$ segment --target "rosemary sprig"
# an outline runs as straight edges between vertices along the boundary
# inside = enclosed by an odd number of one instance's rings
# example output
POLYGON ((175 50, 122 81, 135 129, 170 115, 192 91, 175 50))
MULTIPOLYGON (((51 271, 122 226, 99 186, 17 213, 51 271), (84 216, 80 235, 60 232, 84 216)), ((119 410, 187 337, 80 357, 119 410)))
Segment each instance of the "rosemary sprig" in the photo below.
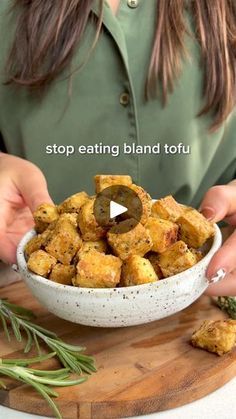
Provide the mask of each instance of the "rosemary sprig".
MULTIPOLYGON (((55 356, 55 353, 51 353, 46 355, 33 358, 27 360, 23 359, 10 359, 6 360, 0 358, 0 374, 17 380, 30 385, 39 393, 43 396, 53 410, 55 417, 61 419, 62 417, 56 405, 52 399, 52 397, 58 397, 58 394, 50 387, 53 386, 60 387, 71 386, 80 384, 86 380, 86 377, 81 377, 77 379, 73 380, 68 379, 70 371, 69 368, 64 368, 52 371, 39 370, 28 368, 28 365, 33 363, 40 362, 55 356)), ((0 380, 0 386, 6 389, 4 382, 0 380)))
POLYGON ((24 331, 27 336, 27 342, 25 345, 24 352, 28 353, 31 349, 34 343, 40 356, 41 353, 39 340, 43 341, 56 355, 59 359, 64 367, 69 369, 71 372, 75 372, 78 374, 85 373, 90 374, 97 371, 96 370, 93 357, 82 354, 86 348, 68 344, 63 341, 54 333, 38 325, 31 322, 31 318, 34 316, 32 312, 23 308, 10 303, 8 301, 0 299, 0 319, 2 322, 6 336, 10 341, 10 334, 8 328, 8 324, 9 322, 16 339, 20 342, 23 340, 21 332, 24 331))
MULTIPOLYGON (((60 412, 51 397, 57 397, 58 395, 50 386, 68 386, 80 384, 86 380, 86 377, 81 377, 75 380, 68 379, 70 373, 73 372, 80 374, 85 373, 90 374, 96 371, 93 357, 85 355, 82 352, 87 348, 68 344, 62 340, 54 333, 36 324, 31 321, 35 316, 31 311, 19 306, 10 303, 6 300, 0 299, 0 317, 6 337, 10 342, 11 338, 9 328, 10 326, 18 342, 23 342, 22 331, 26 333, 27 339, 24 349, 24 353, 28 353, 34 344, 37 349, 40 356, 29 359, 0 359, 0 375, 4 375, 18 380, 33 387, 48 403, 54 411, 56 417, 61 419, 60 412), (58 357, 64 368, 50 371, 28 368, 28 365, 46 360, 54 356, 58 357), (49 347, 52 352, 46 355, 41 355, 40 341, 42 341, 49 347)), ((0 386, 6 388, 4 382, 0 380, 0 386)))
POLYGON ((227 313, 232 319, 236 319, 236 297, 229 297, 231 296, 226 297, 222 296, 223 297, 218 297, 216 301, 218 306, 223 310, 227 312, 227 313))

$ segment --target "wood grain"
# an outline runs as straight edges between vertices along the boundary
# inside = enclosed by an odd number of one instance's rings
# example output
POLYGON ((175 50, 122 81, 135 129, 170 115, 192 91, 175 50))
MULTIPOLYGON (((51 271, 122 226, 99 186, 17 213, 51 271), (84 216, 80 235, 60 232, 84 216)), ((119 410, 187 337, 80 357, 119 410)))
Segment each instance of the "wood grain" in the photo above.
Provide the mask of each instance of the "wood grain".
MULTIPOLYGON (((87 382, 79 386, 55 390, 61 395, 56 401, 64 419, 97 419, 116 418, 146 414, 180 406, 200 398, 217 389, 236 375, 236 350, 229 354, 222 357, 194 348, 188 343, 192 333, 201 323, 205 319, 220 319, 226 317, 211 301, 208 297, 204 296, 190 307, 175 315, 165 319, 145 325, 127 328, 111 329, 104 329, 81 326, 59 319, 41 307, 26 288, 22 281, 8 286, 0 290, 1 298, 8 298, 12 302, 34 310, 38 317, 38 323, 54 331, 69 343, 78 344, 87 347, 87 353, 95 356, 98 372, 89 378, 87 382)), ((48 416, 52 414, 50 409, 44 401, 28 386, 10 380, 4 380, 7 384, 7 391, 0 390, 0 404, 26 412, 48 416)), ((9 344, 1 331, 0 336, 0 357, 22 357, 21 345, 13 339, 9 344)), ((46 362, 45 367, 52 368, 57 367, 57 361, 53 359, 46 362)), ((30 355, 34 356, 36 352, 32 351, 30 355)))

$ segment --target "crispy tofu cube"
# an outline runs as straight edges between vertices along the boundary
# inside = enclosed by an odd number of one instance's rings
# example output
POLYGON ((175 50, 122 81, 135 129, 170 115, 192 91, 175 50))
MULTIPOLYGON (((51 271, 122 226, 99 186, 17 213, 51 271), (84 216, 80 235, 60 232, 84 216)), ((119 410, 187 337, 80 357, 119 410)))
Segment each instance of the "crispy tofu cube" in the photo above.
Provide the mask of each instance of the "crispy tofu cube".
POLYGON ((185 211, 178 219, 177 222, 180 227, 180 239, 184 241, 189 247, 198 248, 202 246, 210 237, 214 236, 214 227, 212 223, 207 220, 204 216, 194 209, 190 209, 185 211))
POLYGON ((159 279, 162 279, 163 277, 163 275, 159 265, 159 255, 155 252, 151 252, 153 251, 146 253, 145 258, 147 258, 149 260, 153 267, 155 272, 159 279))
POLYGON ((60 215, 59 218, 56 223, 57 227, 60 223, 63 223, 65 219, 66 220, 69 221, 73 226, 77 228, 78 227, 77 222, 78 214, 76 213, 64 213, 60 215))
POLYGON ((29 256, 36 251, 41 249, 43 241, 41 235, 36 235, 38 236, 34 236, 26 245, 25 248, 25 253, 26 257, 30 257, 29 256))
POLYGON ((217 354, 220 356, 231 351, 236 343, 236 320, 226 319, 228 320, 220 320, 216 321, 212 320, 205 320, 202 324, 198 330, 193 333, 191 341, 193 346, 198 347, 217 354))
POLYGON ((72 285, 72 279, 76 274, 76 267, 72 265, 64 265, 60 263, 57 263, 52 269, 51 274, 50 272, 49 279, 50 279, 55 282, 66 285, 72 285))
POLYGON ((44 203, 39 206, 33 214, 33 216, 35 223, 35 230, 39 233, 41 233, 46 230, 46 229, 49 225, 51 223, 58 219, 59 216, 57 208, 55 205, 44 203))
POLYGON ((27 265, 29 270, 30 270, 38 275, 42 276, 47 277, 50 272, 57 262, 56 258, 50 255, 43 250, 37 250, 30 255, 27 265))
POLYGON ((120 282, 121 268, 122 263, 120 259, 114 256, 110 255, 106 255, 102 253, 96 251, 92 251, 83 255, 77 265, 77 274, 72 283, 76 286, 92 288, 111 288, 115 287, 120 282))
POLYGON ((190 249, 190 250, 194 255, 196 259, 196 263, 197 263, 201 260, 202 260, 205 255, 203 251, 197 249, 191 248, 190 249))
POLYGON ((158 276, 157 276, 153 267, 149 260, 142 257, 136 255, 132 255, 124 262, 122 267, 121 282, 121 286, 131 286, 144 284, 154 282, 158 280, 158 276))
POLYGON ((71 196, 61 203, 58 207, 58 211, 60 214, 65 213, 79 213, 80 208, 88 201, 89 197, 86 192, 82 191, 71 196))
POLYGON ((41 249, 42 248, 44 248, 48 241, 52 233, 52 226, 54 222, 50 224, 49 224, 48 228, 42 233, 35 236, 26 244, 25 249, 25 253, 26 257, 28 257, 34 252, 41 249))
POLYGON ((152 208, 152 216, 167 220, 174 222, 182 215, 183 211, 184 211, 182 206, 176 202, 174 198, 170 195, 163 198, 162 198, 153 203, 152 208))
POLYGON ((178 225, 170 221, 156 218, 154 217, 149 217, 144 227, 148 230, 152 239, 153 244, 152 251, 162 253, 170 246, 177 241, 178 231, 178 225))
POLYGON ((78 224, 84 241, 97 241, 106 236, 106 229, 101 226, 98 224, 94 215, 94 199, 91 199, 84 204, 80 210, 79 214, 78 215, 78 224))
MULTIPOLYGON (((136 193, 142 204, 142 215, 140 220, 140 223, 144 225, 147 221, 151 214, 152 202, 152 200, 149 194, 141 187, 134 184, 132 184, 130 188, 131 189, 136 193)), ((134 210, 132 210, 132 217, 135 218, 135 202, 133 205, 131 202, 130 208, 134 207, 134 210)))
POLYGON ((108 187, 116 185, 123 185, 128 187, 132 185, 132 179, 130 176, 126 175, 97 175, 94 177, 95 185, 95 189, 97 194, 101 192, 103 190, 108 187))
POLYGON ((182 241, 177 241, 163 253, 159 255, 159 265, 163 274, 165 278, 179 273, 187 269, 192 267, 196 262, 196 258, 194 254, 189 250, 186 244, 182 241))
POLYGON ((121 222, 115 226, 111 228, 107 234, 107 238, 108 242, 112 249, 115 255, 119 257, 123 260, 127 259, 129 256, 134 255, 144 256, 147 252, 151 250, 152 246, 152 241, 149 233, 140 222, 137 225, 137 221, 133 219, 129 219, 121 222), (123 227, 127 227, 127 225, 130 226, 134 225, 134 228, 127 232, 119 234, 123 227))
POLYGON ((83 255, 94 250, 95 250, 101 253, 106 253, 108 249, 108 246, 106 241, 104 240, 93 241, 95 242, 90 241, 84 242, 78 252, 78 260, 83 255))
POLYGON ((60 262, 66 265, 69 265, 72 259, 78 251, 82 244, 82 240, 75 226, 68 220, 64 219, 58 223, 53 231, 45 248, 48 253, 56 258, 60 262))

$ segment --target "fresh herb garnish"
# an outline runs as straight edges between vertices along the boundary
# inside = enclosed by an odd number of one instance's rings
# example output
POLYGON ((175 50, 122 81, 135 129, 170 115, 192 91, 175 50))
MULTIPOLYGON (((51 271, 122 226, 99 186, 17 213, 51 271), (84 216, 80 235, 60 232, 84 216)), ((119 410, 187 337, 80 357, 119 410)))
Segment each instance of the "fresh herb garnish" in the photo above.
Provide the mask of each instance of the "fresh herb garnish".
MULTIPOLYGON (((72 380, 68 379, 70 373, 75 373, 80 374, 85 373, 90 374, 96 371, 93 357, 82 354, 86 348, 68 344, 62 340, 54 333, 36 324, 32 323, 32 319, 35 318, 34 314, 29 310, 10 303, 6 300, 0 299, 0 317, 6 337, 10 342, 11 338, 9 327, 11 328, 15 337, 20 342, 24 342, 22 332, 25 332, 27 339, 25 342, 24 353, 28 353, 34 344, 37 349, 39 356, 35 358, 27 359, 0 359, 0 374, 16 379, 30 385, 40 394, 45 398, 53 410, 57 418, 61 418, 60 412, 51 397, 58 397, 57 393, 50 386, 68 386, 80 384, 86 380, 86 377, 82 377, 72 380), (40 362, 55 356, 57 357, 65 368, 50 371, 28 368, 29 364, 40 362), (42 355, 40 345, 42 340, 52 352, 46 355, 42 355)), ((0 386, 5 387, 4 383, 0 380, 0 386)))

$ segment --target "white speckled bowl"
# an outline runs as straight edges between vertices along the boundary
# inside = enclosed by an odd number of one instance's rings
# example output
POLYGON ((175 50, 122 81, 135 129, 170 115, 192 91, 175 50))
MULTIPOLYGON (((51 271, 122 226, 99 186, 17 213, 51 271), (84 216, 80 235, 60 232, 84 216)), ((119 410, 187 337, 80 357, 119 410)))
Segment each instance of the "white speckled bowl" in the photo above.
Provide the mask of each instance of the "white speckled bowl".
POLYGON ((86 288, 81 288, 59 284, 34 274, 27 269, 27 264, 24 255, 24 249, 26 244, 35 234, 34 230, 29 231, 23 238, 18 246, 17 255, 17 259, 19 270, 26 283, 38 301, 51 312, 60 317, 69 321, 86 325, 100 327, 117 327, 139 325, 160 319, 171 315, 185 308, 191 304, 204 292, 208 285, 205 273, 207 267, 212 257, 221 245, 222 239, 220 229, 215 224, 215 236, 212 242, 210 249, 204 258, 193 267, 179 274, 153 283, 136 286, 106 289, 86 288))

